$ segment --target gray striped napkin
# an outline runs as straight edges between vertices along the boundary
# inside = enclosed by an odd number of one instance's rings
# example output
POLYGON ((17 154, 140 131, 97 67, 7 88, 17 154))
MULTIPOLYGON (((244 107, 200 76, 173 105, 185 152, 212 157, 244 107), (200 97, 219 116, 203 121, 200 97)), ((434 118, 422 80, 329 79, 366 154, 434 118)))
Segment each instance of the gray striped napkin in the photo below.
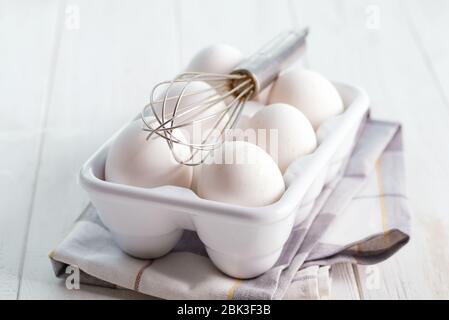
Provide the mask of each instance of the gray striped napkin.
POLYGON ((75 266, 80 272, 80 282, 88 284, 126 288, 164 299, 317 299, 329 297, 331 288, 330 265, 342 262, 365 264, 374 264, 386 259, 408 242, 410 230, 410 214, 405 193, 405 185, 401 129, 399 124, 372 120, 368 117, 360 131, 359 139, 340 179, 326 186, 316 200, 313 210, 307 219, 293 230, 276 265, 262 276, 248 280, 239 280, 226 276, 214 267, 196 233, 187 230, 174 250, 164 257, 153 260, 139 260, 124 254, 114 243, 109 233, 99 219, 95 209, 90 205, 77 222, 69 235, 50 255, 55 274, 61 277, 69 275, 75 266))

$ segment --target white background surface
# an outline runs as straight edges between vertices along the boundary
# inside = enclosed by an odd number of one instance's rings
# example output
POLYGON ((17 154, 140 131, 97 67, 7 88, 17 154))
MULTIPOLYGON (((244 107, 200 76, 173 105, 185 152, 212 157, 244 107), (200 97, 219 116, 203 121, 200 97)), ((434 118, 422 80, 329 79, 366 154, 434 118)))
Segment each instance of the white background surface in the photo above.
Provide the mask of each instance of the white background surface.
POLYGON ((135 115, 147 101, 150 89, 155 82, 169 78, 186 65, 195 52, 210 43, 223 42, 236 46, 247 55, 284 28, 310 25, 308 56, 309 65, 331 79, 353 83, 365 88, 373 100, 372 113, 375 118, 400 121, 404 126, 408 194, 413 212, 413 232, 411 242, 394 257, 375 267, 340 265, 333 267, 333 298, 374 299, 449 298, 449 145, 449 43, 446 38, 449 27, 449 2, 444 0, 423 1, 335 0, 304 1, 294 0, 208 0, 112 1, 0 0, 0 299, 62 299, 147 298, 128 291, 82 286, 81 290, 67 290, 63 281, 55 278, 47 255, 70 230, 73 223, 89 201, 77 183, 78 170, 87 157, 121 125, 135 115), (373 274, 380 280, 372 282, 373 274))

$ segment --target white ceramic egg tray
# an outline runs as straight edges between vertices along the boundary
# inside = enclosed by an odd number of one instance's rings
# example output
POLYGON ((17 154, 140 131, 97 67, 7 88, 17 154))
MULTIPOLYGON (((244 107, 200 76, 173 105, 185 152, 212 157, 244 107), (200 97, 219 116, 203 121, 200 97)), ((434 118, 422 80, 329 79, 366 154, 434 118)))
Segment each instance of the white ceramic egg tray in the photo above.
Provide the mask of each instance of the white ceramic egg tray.
POLYGON ((228 275, 239 278, 250 278, 261 274, 270 269, 277 261, 293 227, 305 219, 313 206, 314 201, 325 185, 334 179, 343 170, 354 145, 358 130, 366 115, 369 105, 369 99, 363 90, 347 85, 335 83, 338 90, 344 101, 345 111, 341 114, 329 119, 321 125, 317 132, 319 145, 314 152, 293 162, 284 174, 287 188, 280 200, 273 204, 263 207, 245 207, 202 199, 189 189, 172 186, 165 186, 148 189, 111 183, 104 180, 104 167, 109 145, 125 126, 112 137, 89 158, 82 168, 80 174, 80 183, 87 192, 93 204, 98 210, 100 218, 109 229, 113 237, 122 250, 133 256, 140 258, 157 258, 169 252, 180 239, 184 230, 195 230, 206 248, 209 257, 218 268, 228 275))

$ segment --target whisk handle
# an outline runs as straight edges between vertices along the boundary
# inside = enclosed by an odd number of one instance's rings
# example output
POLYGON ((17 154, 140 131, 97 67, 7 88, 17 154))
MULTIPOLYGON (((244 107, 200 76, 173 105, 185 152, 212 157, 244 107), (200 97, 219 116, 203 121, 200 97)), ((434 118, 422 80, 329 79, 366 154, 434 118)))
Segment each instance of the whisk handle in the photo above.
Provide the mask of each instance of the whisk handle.
POLYGON ((253 79, 255 87, 254 90, 254 96, 275 80, 279 73, 293 62, 298 56, 304 52, 305 48, 306 38, 308 34, 308 29, 302 29, 300 30, 292 30, 286 31, 280 34, 265 45, 261 49, 238 65, 232 72, 234 74, 245 74, 249 76, 253 79))

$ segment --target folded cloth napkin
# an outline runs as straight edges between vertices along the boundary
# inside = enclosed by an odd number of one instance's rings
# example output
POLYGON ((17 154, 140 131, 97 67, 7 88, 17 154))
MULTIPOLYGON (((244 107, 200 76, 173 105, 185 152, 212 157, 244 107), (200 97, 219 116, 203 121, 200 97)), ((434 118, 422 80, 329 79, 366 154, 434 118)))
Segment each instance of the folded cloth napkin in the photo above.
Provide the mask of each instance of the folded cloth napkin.
POLYGON ((108 231, 99 219, 94 206, 89 206, 76 223, 72 231, 50 256, 56 276, 67 276, 67 266, 79 268, 81 283, 126 288, 164 299, 316 299, 329 297, 331 284, 330 267, 333 263, 346 262, 364 264, 375 264, 387 258, 409 241, 410 217, 405 190, 401 127, 397 124, 372 120, 368 116, 361 128, 358 140, 344 170, 334 182, 326 186, 316 200, 312 211, 306 220, 294 228, 276 265, 259 277, 247 280, 234 279, 222 273, 214 267, 196 233, 186 230, 174 250, 162 258, 151 260, 139 260, 125 254, 116 246, 108 231))

